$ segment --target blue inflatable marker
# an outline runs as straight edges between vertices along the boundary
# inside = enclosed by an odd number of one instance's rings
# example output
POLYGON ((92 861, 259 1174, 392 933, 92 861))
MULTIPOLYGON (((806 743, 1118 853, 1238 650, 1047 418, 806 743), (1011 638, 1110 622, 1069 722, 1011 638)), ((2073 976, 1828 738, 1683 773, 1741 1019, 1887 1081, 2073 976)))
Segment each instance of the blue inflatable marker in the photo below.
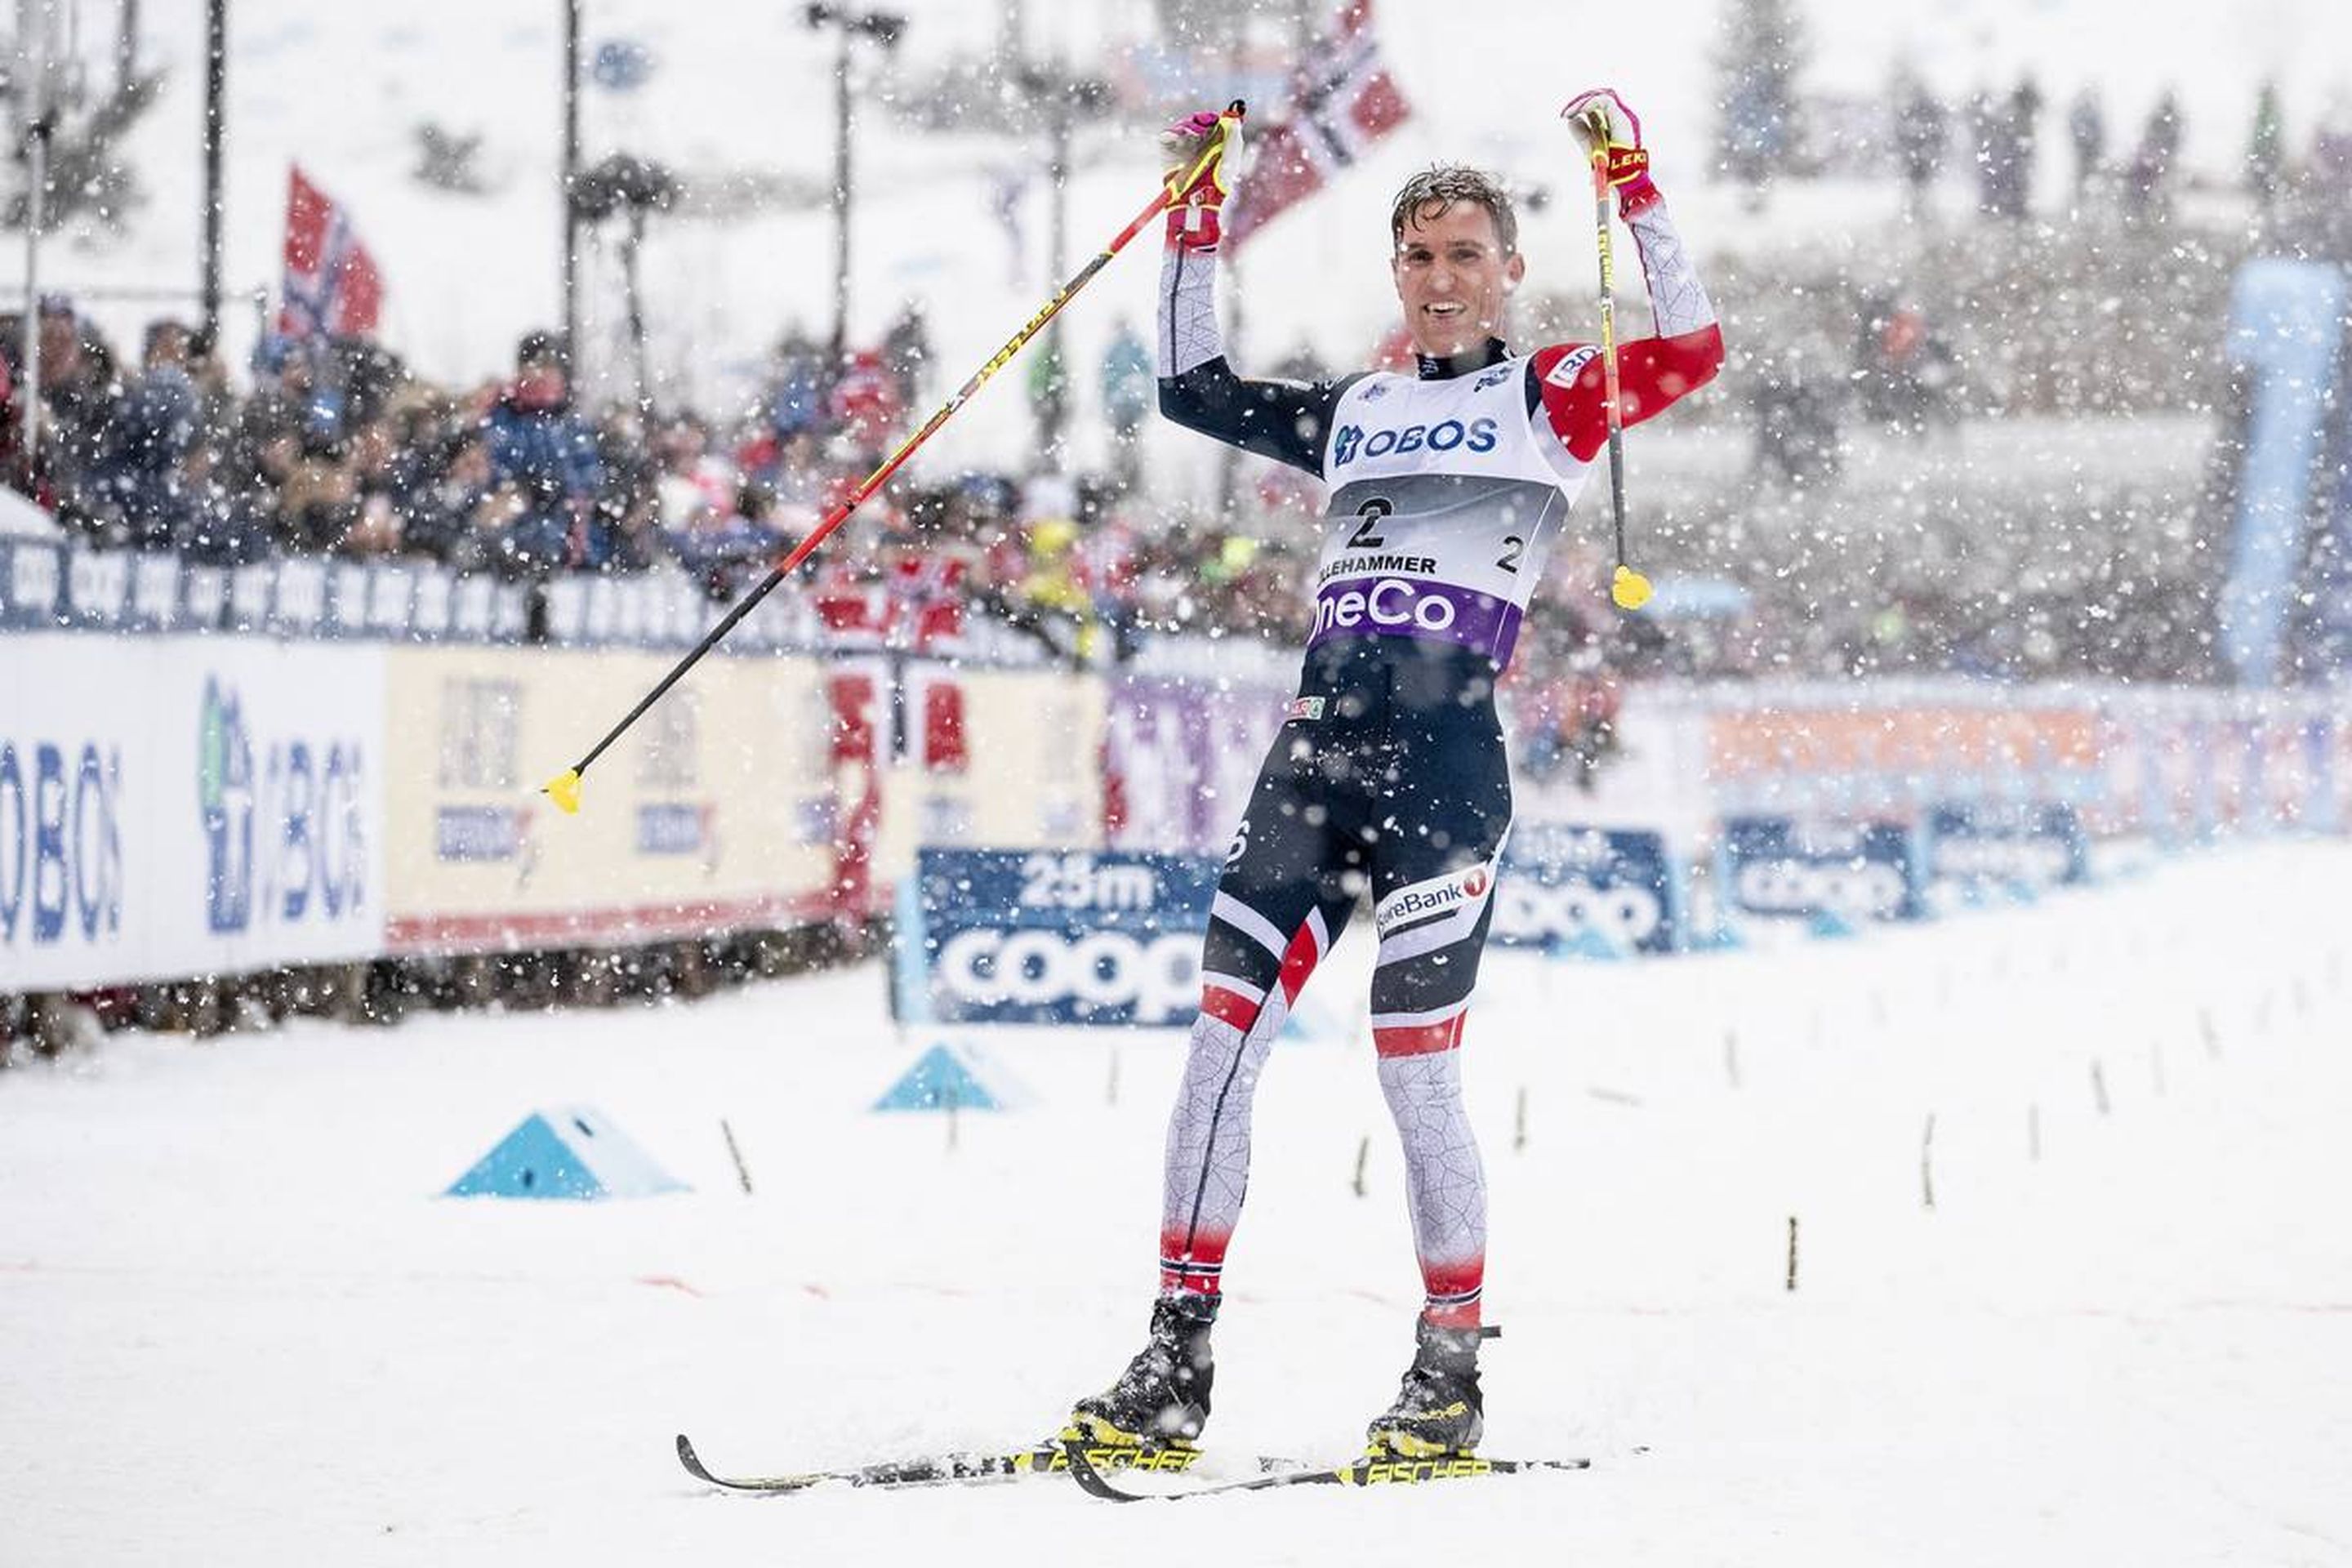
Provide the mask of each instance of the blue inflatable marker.
POLYGON ((1737 926, 1727 921, 1717 925, 1710 931, 1696 938, 1692 944, 1694 951, 1707 952, 1731 952, 1742 950, 1748 945, 1746 937, 1737 926))
POLYGON ((691 1190, 662 1171, 649 1155, 593 1109, 579 1107, 531 1112, 443 1195, 583 1200, 643 1196, 691 1190))
POLYGON ((1276 1043, 1319 1044, 1345 1044, 1350 1037, 1349 1022, 1339 1016, 1328 999, 1311 994, 1302 997, 1302 1005, 1289 1013, 1276 1043))
POLYGON ((1832 940, 1851 939, 1856 935, 1856 929, 1853 922, 1843 915, 1832 910, 1825 909, 1815 911, 1808 922, 1809 934, 1817 939, 1832 940))
POLYGON ((905 1074, 871 1106, 874 1111, 934 1111, 946 1110, 951 1105, 959 1110, 1001 1110, 1008 1108, 1003 1100, 988 1088, 963 1057, 945 1044, 936 1044, 922 1055, 905 1074))
POLYGON ((1583 927, 1572 935, 1547 944, 1547 951, 1551 956, 1592 961, 1619 961, 1627 956, 1622 947, 1599 931, 1590 927, 1583 927))

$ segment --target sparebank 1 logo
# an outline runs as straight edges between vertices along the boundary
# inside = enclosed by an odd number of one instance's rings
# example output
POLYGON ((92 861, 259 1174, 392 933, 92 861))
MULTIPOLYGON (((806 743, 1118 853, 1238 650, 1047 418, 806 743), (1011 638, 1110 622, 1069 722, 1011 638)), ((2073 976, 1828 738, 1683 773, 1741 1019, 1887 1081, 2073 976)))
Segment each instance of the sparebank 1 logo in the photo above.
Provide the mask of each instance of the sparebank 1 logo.
POLYGON ((251 748, 238 698, 208 677, 203 692, 198 752, 198 795, 207 850, 207 923, 215 933, 243 931, 250 922, 253 888, 254 797, 251 748))
POLYGON ((239 934, 262 926, 326 925, 364 908, 365 847, 362 811, 362 758, 358 742, 337 739, 320 748, 301 735, 257 745, 242 697, 232 685, 207 676, 201 710, 196 785, 207 854, 206 919, 215 934, 239 934))

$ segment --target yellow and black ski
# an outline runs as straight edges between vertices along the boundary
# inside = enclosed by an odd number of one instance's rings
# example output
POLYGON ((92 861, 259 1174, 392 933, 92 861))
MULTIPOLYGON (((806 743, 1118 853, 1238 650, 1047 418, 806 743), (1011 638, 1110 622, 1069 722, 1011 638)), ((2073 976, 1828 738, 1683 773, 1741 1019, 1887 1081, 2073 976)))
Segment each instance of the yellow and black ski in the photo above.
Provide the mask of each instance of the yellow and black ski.
MULTIPOLYGON (((699 1481, 730 1491, 767 1494, 787 1494, 824 1487, 886 1489, 931 1485, 997 1482, 1067 1470, 1071 1450, 1080 1453, 1093 1473, 1138 1469, 1181 1474, 1200 1459, 1200 1450, 1192 1447, 1144 1449, 1131 1447, 1080 1447, 1056 1438, 1021 1450, 949 1452, 851 1468, 760 1476, 721 1476, 706 1468, 686 1435, 676 1437, 677 1456, 687 1472, 699 1481)), ((1289 1461, 1262 1460, 1261 1467, 1285 1467, 1289 1461)))
POLYGON ((1420 1459, 1373 1454, 1333 1467, 1289 1468, 1251 1478, 1222 1481, 1168 1491, 1135 1492, 1113 1485, 1094 1462, 1094 1452, 1075 1444, 1066 1444, 1064 1468, 1088 1495, 1108 1501, 1183 1500, 1224 1493, 1318 1485, 1362 1488, 1420 1484, 1549 1470, 1575 1471, 1590 1468, 1590 1458, 1519 1460, 1460 1455, 1420 1459))

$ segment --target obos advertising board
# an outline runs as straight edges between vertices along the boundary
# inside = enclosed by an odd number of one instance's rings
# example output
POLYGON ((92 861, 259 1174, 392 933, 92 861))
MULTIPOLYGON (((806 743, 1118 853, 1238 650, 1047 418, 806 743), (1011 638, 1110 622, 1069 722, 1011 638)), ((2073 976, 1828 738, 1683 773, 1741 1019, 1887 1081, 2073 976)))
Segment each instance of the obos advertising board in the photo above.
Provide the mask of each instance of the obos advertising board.
POLYGON ((1213 858, 1117 852, 924 849, 900 901, 898 1008, 908 1021, 1183 1026, 1199 1005, 1199 952, 1221 863, 1213 858))
POLYGON ((382 652, 370 647, 299 648, 241 638, 120 638, 68 634, 14 637, 9 652, 39 678, 23 679, 0 720, 0 990, 27 991, 245 972, 279 964, 362 958, 381 950, 383 924, 382 652))

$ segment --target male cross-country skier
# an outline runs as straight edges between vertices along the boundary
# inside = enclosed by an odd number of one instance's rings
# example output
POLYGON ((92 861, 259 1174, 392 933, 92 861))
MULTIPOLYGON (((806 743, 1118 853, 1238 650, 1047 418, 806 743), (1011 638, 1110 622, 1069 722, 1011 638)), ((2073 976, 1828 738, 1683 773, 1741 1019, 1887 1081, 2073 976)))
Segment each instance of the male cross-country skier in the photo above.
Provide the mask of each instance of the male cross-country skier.
MULTIPOLYGON (((1076 1403, 1067 1436, 1091 1444, 1189 1447, 1210 1414, 1211 1346, 1226 1251, 1246 1190, 1253 1091, 1270 1047, 1300 990, 1368 889, 1380 948, 1370 996, 1379 1078, 1403 1142, 1412 1222, 1425 1292, 1413 1359, 1395 1402, 1368 1429, 1372 1456, 1422 1458, 1470 1454, 1484 1434, 1478 1370, 1486 1221, 1483 1169, 1461 1096, 1458 1057, 1512 802, 1494 694, 1546 554, 1609 436, 1598 349, 1567 342, 1516 353, 1501 338, 1507 300, 1525 273, 1511 199, 1491 176, 1461 167, 1433 167, 1405 184, 1391 214, 1392 279, 1418 360, 1417 374, 1365 373, 1310 385, 1238 378, 1222 353, 1213 292, 1222 205, 1239 119, 1199 113, 1171 128, 1165 147, 1181 170, 1220 143, 1225 149, 1170 212, 1158 316, 1160 410, 1177 423, 1318 477, 1329 490, 1301 685, 1251 794, 1213 899, 1202 963, 1203 994, 1166 1144, 1159 1281, 1149 1342, 1108 1390, 1076 1403)), ((1652 416, 1715 375, 1724 350, 1713 310, 1649 176, 1639 122, 1612 90, 1579 96, 1563 115, 1605 166, 1643 260, 1657 335, 1621 345, 1621 407, 1627 426, 1652 416)))

